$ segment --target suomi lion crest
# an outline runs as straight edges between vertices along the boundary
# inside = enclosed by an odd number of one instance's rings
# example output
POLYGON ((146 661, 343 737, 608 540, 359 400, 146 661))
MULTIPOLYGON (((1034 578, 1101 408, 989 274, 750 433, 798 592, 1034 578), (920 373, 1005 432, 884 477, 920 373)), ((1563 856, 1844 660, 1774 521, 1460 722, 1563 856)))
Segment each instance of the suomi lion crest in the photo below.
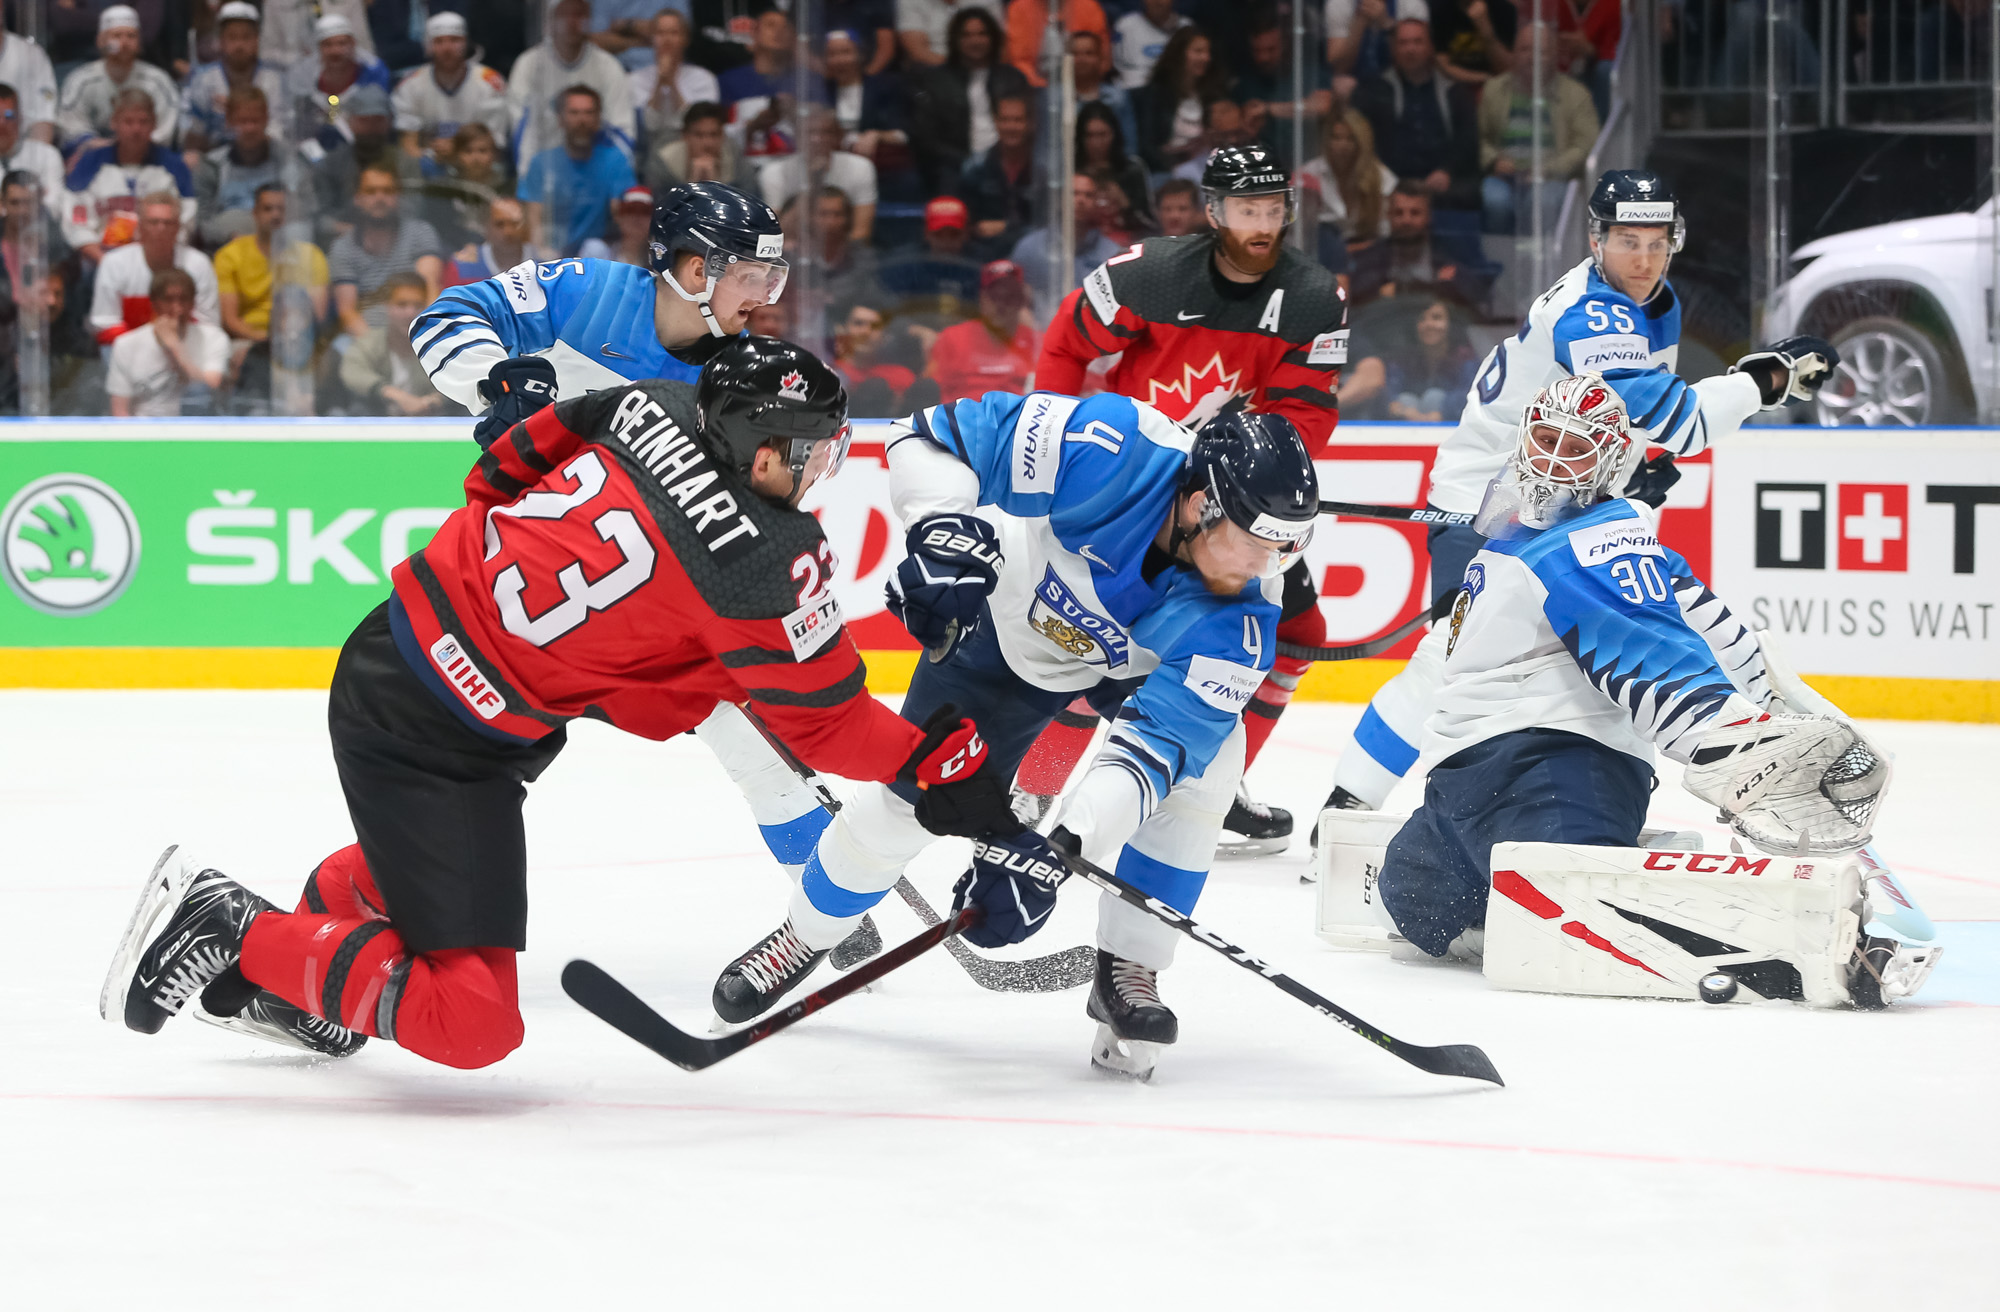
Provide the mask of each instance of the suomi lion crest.
POLYGON ((140 536, 135 516, 116 491, 94 478, 77 474, 53 474, 34 481, 15 494, 0 514, 0 563, 9 586, 27 604, 48 614, 67 616, 88 614, 109 605, 121 595, 135 574, 140 554, 140 536))

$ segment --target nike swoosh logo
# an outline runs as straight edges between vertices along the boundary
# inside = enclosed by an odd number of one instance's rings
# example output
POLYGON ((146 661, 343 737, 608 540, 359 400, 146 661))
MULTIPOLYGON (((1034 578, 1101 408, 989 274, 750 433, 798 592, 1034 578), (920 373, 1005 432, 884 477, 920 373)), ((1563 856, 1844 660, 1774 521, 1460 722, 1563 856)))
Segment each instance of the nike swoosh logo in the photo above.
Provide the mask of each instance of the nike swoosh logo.
POLYGON ((1087 544, 1078 549, 1078 554, 1108 572, 1113 572, 1110 564, 1097 556, 1091 546, 1087 544))
POLYGON ((608 345, 603 345, 600 349, 602 355, 636 362, 636 357, 630 355, 613 349, 608 345))
POLYGON ((1189 321, 1206 317, 1205 313, 1190 315, 1183 311, 1177 313, 1176 318, 1181 321, 1189 321))

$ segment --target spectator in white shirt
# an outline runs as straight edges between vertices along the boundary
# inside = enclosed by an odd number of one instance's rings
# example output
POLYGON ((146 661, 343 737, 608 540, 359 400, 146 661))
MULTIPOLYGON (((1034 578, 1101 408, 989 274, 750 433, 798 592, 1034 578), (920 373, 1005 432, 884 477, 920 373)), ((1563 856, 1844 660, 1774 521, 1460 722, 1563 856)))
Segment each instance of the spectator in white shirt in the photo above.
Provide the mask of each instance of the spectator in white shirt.
POLYGON ((452 139, 463 124, 476 122, 486 127, 498 141, 509 137, 512 125, 505 78, 470 57, 466 20, 459 14, 441 11, 430 16, 425 25, 426 49, 431 61, 406 75, 393 91, 394 125, 406 153, 416 158, 428 152, 439 164, 449 164, 453 156, 452 139))
POLYGON ((316 55, 318 43, 314 30, 318 18, 333 16, 345 19, 355 39, 357 50, 372 60, 376 55, 365 0, 262 0, 263 25, 261 35, 261 57, 284 69, 316 55))
POLYGON ((50 57, 39 46, 11 32, 0 31, 0 82, 16 89, 21 128, 25 136, 50 144, 56 142, 57 89, 50 57))
POLYGON ((616 57, 586 39, 591 10, 590 0, 555 0, 548 10, 546 39, 517 59, 509 75, 509 106, 517 124, 512 149, 517 168, 522 169, 541 151, 561 146, 564 137, 557 100, 568 88, 582 84, 598 92, 604 127, 617 147, 630 157, 635 119, 625 70, 616 57))
POLYGON ((44 204, 53 216, 59 216, 64 184, 64 168, 61 154, 48 141, 23 133, 23 113, 20 107, 20 92, 12 85, 0 81, 0 175, 21 171, 31 173, 39 183, 44 204))
POLYGON ((896 0, 895 10, 898 41, 905 59, 921 65, 942 65, 948 54, 948 30, 953 17, 958 11, 956 0, 896 0))
POLYGON ((191 308, 194 319, 209 325, 221 324, 218 286, 212 264, 206 255, 183 243, 180 197, 165 192, 150 194, 140 201, 137 240, 108 252, 98 268, 90 313, 90 327, 100 343, 111 342, 151 316, 155 308, 144 303, 158 274, 178 269, 187 275, 193 288, 191 308))
POLYGON ((875 164, 860 155, 836 149, 840 138, 840 126, 831 109, 815 105, 809 110, 805 152, 765 164, 759 172, 759 185, 767 204, 779 211, 806 189, 809 175, 819 188, 837 187, 851 203, 853 214, 848 240, 865 244, 870 238, 878 197, 875 164))
POLYGON ((1119 84, 1129 90, 1144 86, 1149 79, 1154 65, 1174 32, 1188 23, 1188 19, 1174 10, 1173 0, 1144 0, 1143 7, 1119 18, 1113 28, 1115 70, 1119 84))
POLYGON ((182 269, 169 268, 154 275, 147 289, 155 317, 146 326, 121 336, 112 346, 106 389, 112 416, 177 417, 202 398, 200 390, 190 396, 191 386, 211 394, 221 385, 230 350, 227 336, 217 327, 190 320, 196 297, 195 281, 182 269))
POLYGON ((689 105, 720 100, 718 80, 711 70, 684 62, 692 34, 686 17, 676 10, 665 9, 652 21, 652 64, 627 73, 631 99, 638 110, 638 127, 649 151, 680 136, 684 113, 689 105))
POLYGON ((96 45, 103 57, 75 69, 62 83, 58 109, 58 125, 65 149, 71 152, 109 144, 114 101, 124 89, 144 90, 153 105, 156 120, 151 139, 164 147, 174 141, 179 113, 179 92, 173 78, 161 69, 139 61, 140 20, 136 10, 126 5, 115 5, 102 11, 96 45))
MULTIPOLYGON (((197 66, 189 78, 184 101, 181 145, 190 152, 203 153, 233 140, 228 124, 228 104, 233 93, 253 89, 262 93, 268 109, 284 106, 282 68, 260 58, 261 18, 256 7, 245 0, 230 0, 218 13, 218 61, 197 66)), ((269 134, 282 141, 286 125, 279 122, 269 134)))

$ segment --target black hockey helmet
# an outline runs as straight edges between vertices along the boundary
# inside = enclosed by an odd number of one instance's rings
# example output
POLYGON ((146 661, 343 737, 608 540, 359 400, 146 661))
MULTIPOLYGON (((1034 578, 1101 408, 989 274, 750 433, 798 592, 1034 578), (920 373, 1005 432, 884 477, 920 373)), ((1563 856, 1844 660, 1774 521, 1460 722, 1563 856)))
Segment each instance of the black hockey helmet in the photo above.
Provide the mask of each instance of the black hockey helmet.
POLYGON ((784 456, 793 475, 792 501, 799 495, 808 466, 822 445, 831 441, 824 478, 837 473, 848 448, 847 395, 838 375, 813 354, 792 343, 769 337, 741 336, 726 342, 703 368, 696 386, 697 415, 702 441, 717 459, 747 476, 759 449, 770 445, 784 456))
POLYGON ((1199 429, 1180 485, 1183 496, 1199 490, 1208 493, 1199 530, 1209 530, 1225 517, 1256 537, 1276 545, 1285 557, 1294 556, 1306 547, 1320 512, 1316 472, 1302 437, 1290 420, 1275 414, 1246 412, 1231 406, 1199 429))
POLYGON ((1677 253, 1683 248, 1686 228, 1685 220, 1673 191, 1660 176, 1647 169, 1609 170, 1600 177, 1592 191, 1588 204, 1590 235, 1594 243, 1601 243, 1612 225, 1665 226, 1669 231, 1672 252, 1677 253))
POLYGON ((1282 194, 1285 200, 1285 222, 1288 227, 1296 218, 1295 194, 1287 172, 1271 151, 1260 143, 1217 147, 1210 153, 1203 170, 1201 183, 1211 222, 1222 227, 1222 207, 1226 197, 1282 194))
POLYGON ((727 335, 714 318, 710 302, 720 282, 731 276, 760 280, 753 289, 766 304, 778 301, 788 276, 788 263, 783 257, 783 234, 776 213, 766 204, 733 187, 715 181, 681 184, 666 191, 655 205, 649 242, 650 266, 677 294, 697 305, 714 336, 727 335), (703 255, 706 286, 700 294, 691 294, 669 275, 676 260, 686 252, 703 255))

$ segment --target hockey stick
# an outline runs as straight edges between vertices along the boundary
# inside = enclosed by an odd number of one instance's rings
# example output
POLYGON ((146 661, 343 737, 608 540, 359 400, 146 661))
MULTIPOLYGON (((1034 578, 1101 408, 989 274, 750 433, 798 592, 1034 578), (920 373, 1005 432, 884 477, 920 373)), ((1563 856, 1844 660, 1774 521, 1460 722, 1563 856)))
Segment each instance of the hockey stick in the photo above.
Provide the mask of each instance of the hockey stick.
MULTIPOLYGON (((1022 961, 994 961, 978 956, 954 936, 946 940, 946 949, 977 985, 990 991, 1033 993, 1062 991, 1092 982, 1095 974, 1095 949, 1084 945, 1022 961)), ((828 814, 837 814, 843 806, 816 772, 802 762, 746 704, 738 707, 783 761, 813 790, 828 814)), ((941 924, 939 916, 906 877, 899 877, 894 891, 928 927, 941 924)))
POLYGON ((1279 654, 1290 658, 1317 662, 1350 660, 1371 658, 1389 650, 1420 629, 1450 613, 1463 589, 1455 589, 1436 600, 1428 610, 1421 612, 1387 634, 1361 643, 1337 647, 1307 647, 1280 641, 1275 646, 1279 654))
POLYGON ((1433 524, 1450 527, 1471 525, 1476 517, 1476 512, 1447 512, 1424 507, 1403 507, 1323 500, 1319 504, 1320 513, 1365 518, 1433 524))
POLYGON ((739 1031, 710 1039, 682 1031, 594 963, 578 958, 567 963, 560 978, 564 991, 577 1004, 632 1039, 685 1070, 700 1071, 770 1037, 807 1016, 856 991, 975 924, 981 912, 977 907, 967 907, 945 923, 931 925, 913 938, 835 978, 823 988, 797 1000, 774 1015, 739 1031))
POLYGON ((1504 1083, 1488 1057, 1477 1046, 1461 1044, 1427 1047, 1404 1042, 1378 1029, 1179 912, 1145 894, 1079 855, 1063 852, 1067 866, 1083 878, 1221 954, 1230 961, 1265 978, 1286 993, 1403 1060, 1430 1073, 1488 1081, 1504 1087, 1504 1083))

